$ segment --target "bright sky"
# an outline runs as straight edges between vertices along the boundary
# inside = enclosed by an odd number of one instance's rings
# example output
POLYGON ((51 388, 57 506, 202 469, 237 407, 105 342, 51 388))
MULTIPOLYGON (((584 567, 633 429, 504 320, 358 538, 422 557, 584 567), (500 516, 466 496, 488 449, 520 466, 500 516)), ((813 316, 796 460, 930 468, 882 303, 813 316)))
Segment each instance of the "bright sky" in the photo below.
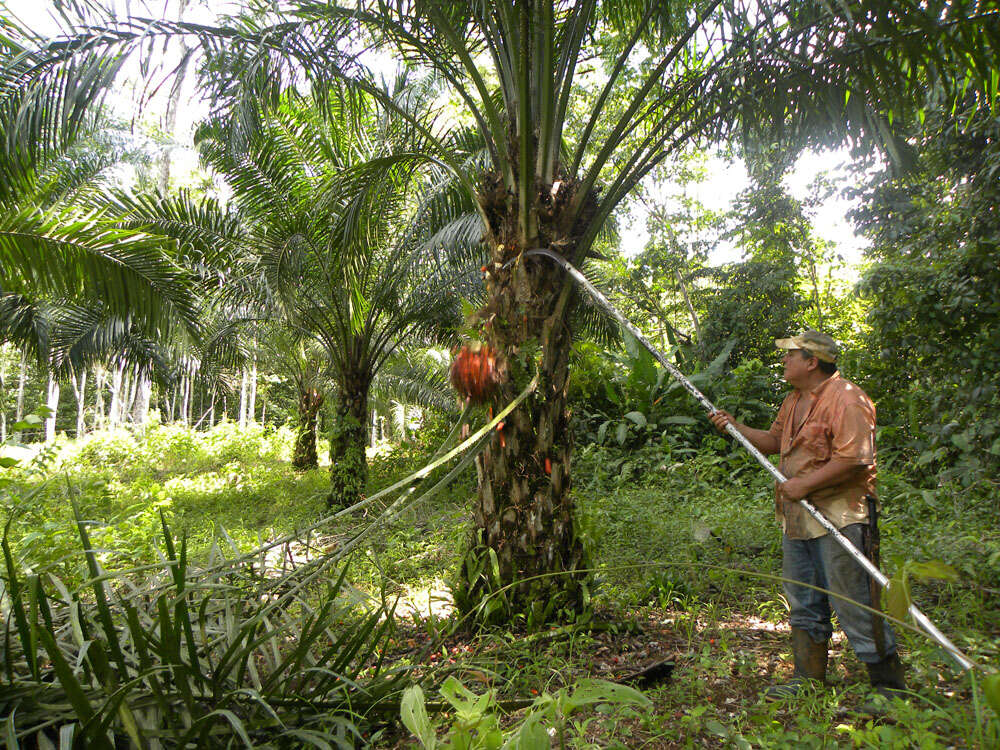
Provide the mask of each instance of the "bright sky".
MULTIPOLYGON (((707 177, 703 182, 687 186, 688 192, 708 209, 722 211, 728 209, 737 195, 748 186, 747 173, 742 163, 730 163, 718 157, 711 157, 707 165, 707 177)), ((856 234, 846 216, 853 204, 840 196, 839 191, 817 209, 813 220, 816 234, 832 243, 851 266, 859 262, 867 242, 856 234)), ((845 149, 820 153, 808 152, 802 155, 784 182, 794 198, 806 198, 808 185, 819 173, 826 171, 836 184, 846 177, 850 159, 845 149)), ((51 0, 0 0, 1 5, 35 31, 55 35, 59 28, 51 0)), ((646 209, 637 200, 626 204, 632 219, 629 226, 623 228, 622 247, 627 256, 641 251, 648 239, 646 228, 646 209)), ((178 139, 182 144, 189 141, 193 125, 207 114, 207 106, 198 100, 190 76, 184 94, 178 122, 178 139)), ((189 0, 184 19, 197 22, 211 22, 221 13, 234 12, 240 4, 229 0, 189 0)), ((176 17, 177 0, 114 0, 123 15, 128 8, 133 13, 176 17)), ((198 160, 193 150, 184 147, 173 150, 174 175, 194 174, 198 160)), ((730 243, 719 245, 712 257, 713 262, 720 263, 739 260, 739 251, 730 243)), ((132 92, 120 91, 115 108, 127 112, 132 104, 132 92)), ((392 60, 374 60, 376 71, 391 76, 392 60)), ((161 112, 165 106, 153 104, 150 109, 161 112)))
MULTIPOLYGON (((711 211, 726 211, 731 207, 738 194, 749 186, 749 176, 742 161, 730 162, 718 156, 708 158, 706 179, 699 183, 692 183, 687 186, 687 193, 711 211)), ((839 190, 818 207, 813 218, 813 227, 819 237, 833 244, 849 265, 857 264, 869 242, 863 237, 856 235, 847 215, 857 204, 842 197, 839 190)), ((825 172, 835 185, 848 185, 851 160, 846 148, 822 152, 804 151, 784 181, 785 186, 793 197, 801 200, 808 196, 808 186, 819 175, 825 172)), ((633 255, 643 250, 650 236, 646 230, 647 210, 638 200, 628 203, 631 221, 622 233, 622 250, 627 255, 633 255)), ((724 242, 719 245, 711 257, 712 262, 718 264, 740 260, 740 252, 732 242, 724 242)))

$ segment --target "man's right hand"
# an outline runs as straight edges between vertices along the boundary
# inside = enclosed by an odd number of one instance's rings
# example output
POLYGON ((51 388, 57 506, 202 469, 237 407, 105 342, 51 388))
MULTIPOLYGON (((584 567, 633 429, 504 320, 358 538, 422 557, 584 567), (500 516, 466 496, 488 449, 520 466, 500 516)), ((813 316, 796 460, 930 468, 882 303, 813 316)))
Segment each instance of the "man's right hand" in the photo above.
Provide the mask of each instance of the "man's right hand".
POLYGON ((735 421, 731 414, 723 410, 717 410, 709 415, 709 419, 718 430, 723 433, 726 433, 726 425, 731 423, 735 425, 735 421))

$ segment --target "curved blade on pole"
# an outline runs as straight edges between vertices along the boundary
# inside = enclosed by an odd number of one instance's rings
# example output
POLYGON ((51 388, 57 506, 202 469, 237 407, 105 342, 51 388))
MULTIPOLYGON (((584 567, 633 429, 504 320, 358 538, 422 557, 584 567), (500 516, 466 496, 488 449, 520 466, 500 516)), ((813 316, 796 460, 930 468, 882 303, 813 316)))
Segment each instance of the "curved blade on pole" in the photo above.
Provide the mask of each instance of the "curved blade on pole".
MULTIPOLYGON (((715 407, 682 372, 654 347, 638 329, 610 304, 606 298, 586 277, 564 258, 547 249, 537 249, 524 252, 524 256, 545 256, 556 262, 610 315, 627 331, 637 339, 653 356, 699 403, 710 414, 716 411, 715 407)), ((889 588, 890 580, 828 520, 807 500, 803 499, 798 501, 881 586, 889 588)), ((907 609, 916 623, 954 659, 961 669, 967 670, 975 666, 912 602, 907 609)), ((788 479, 743 435, 731 424, 727 424, 726 431, 738 442, 781 484, 788 479)))

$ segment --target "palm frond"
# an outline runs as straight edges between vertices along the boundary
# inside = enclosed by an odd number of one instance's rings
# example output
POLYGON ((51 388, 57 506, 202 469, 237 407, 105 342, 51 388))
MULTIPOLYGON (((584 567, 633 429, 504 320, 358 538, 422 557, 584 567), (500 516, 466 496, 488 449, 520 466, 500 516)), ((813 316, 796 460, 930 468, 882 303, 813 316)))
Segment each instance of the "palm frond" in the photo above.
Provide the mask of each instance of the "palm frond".
POLYGON ((195 336, 198 329, 197 309, 190 287, 190 274, 169 258, 161 238, 118 228, 99 215, 79 216, 48 215, 29 208, 0 220, 0 269, 8 291, 34 296, 45 293, 55 297, 102 300, 112 312, 124 316, 133 316, 151 332, 164 337, 177 325, 195 336))

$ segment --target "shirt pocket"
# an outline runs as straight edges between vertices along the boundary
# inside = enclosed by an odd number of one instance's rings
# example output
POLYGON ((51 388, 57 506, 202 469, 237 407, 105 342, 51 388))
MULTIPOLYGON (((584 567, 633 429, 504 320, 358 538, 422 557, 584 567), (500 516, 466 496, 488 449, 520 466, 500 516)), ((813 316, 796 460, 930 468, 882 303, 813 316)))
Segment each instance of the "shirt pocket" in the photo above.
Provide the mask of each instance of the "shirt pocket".
POLYGON ((803 426, 801 437, 804 447, 816 460, 823 461, 829 460, 832 454, 832 435, 827 425, 822 423, 813 423, 803 426))

